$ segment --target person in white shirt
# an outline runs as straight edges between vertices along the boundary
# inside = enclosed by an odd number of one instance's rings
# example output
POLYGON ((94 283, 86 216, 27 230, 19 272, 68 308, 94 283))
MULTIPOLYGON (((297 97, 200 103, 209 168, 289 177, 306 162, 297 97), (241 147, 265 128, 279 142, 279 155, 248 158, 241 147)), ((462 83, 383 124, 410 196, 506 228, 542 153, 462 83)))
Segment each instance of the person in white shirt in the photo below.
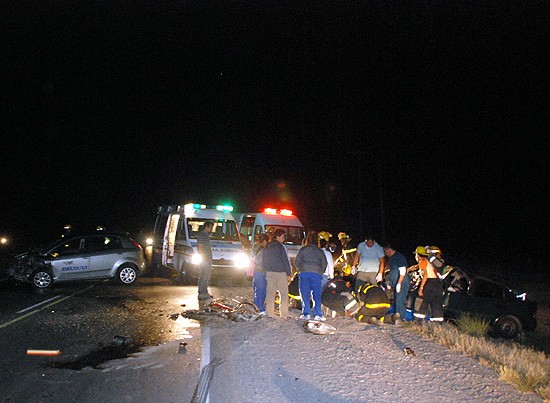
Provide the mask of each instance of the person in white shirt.
POLYGON ((357 276, 355 284, 355 290, 356 294, 360 286, 368 282, 369 283, 375 285, 382 281, 383 277, 385 262, 385 256, 383 248, 377 243, 372 235, 367 235, 364 242, 359 243, 354 259, 353 266, 357 268, 357 276))
POLYGON ((326 239, 320 238, 319 241, 319 246, 326 256, 327 260, 327 266, 323 275, 322 280, 321 288, 324 289, 329 280, 334 278, 334 263, 332 253, 327 249, 328 243, 326 239))

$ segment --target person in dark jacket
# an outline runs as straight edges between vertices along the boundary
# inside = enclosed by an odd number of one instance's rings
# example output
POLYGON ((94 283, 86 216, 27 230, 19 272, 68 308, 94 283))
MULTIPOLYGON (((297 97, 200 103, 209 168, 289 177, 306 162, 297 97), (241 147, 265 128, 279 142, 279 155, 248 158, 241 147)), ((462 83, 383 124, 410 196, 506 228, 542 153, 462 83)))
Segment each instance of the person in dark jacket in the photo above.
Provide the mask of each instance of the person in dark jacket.
POLYGON ((266 280, 267 284, 266 291, 266 307, 267 317, 271 318, 275 317, 275 299, 278 290, 280 296, 279 313, 281 318, 289 318, 289 307, 288 284, 290 282, 292 271, 288 254, 283 244, 286 237, 286 233, 284 229, 278 228, 272 233, 272 240, 267 246, 263 253, 262 260, 262 264, 266 274, 266 280))
POLYGON ((322 277, 327 265, 327 259, 324 252, 318 246, 318 237, 317 232, 312 231, 307 234, 306 243, 299 251, 295 260, 295 265, 299 272, 299 286, 302 305, 302 313, 301 318, 308 320, 312 318, 310 314, 311 308, 310 297, 313 296, 314 310, 314 320, 324 321, 325 319, 322 313, 321 305, 322 283, 322 277))
POLYGON ((268 242, 268 236, 263 233, 259 234, 257 242, 253 245, 252 254, 254 258, 255 265, 254 266, 253 280, 254 298, 254 302, 260 311, 260 315, 266 315, 265 303, 266 289, 266 274, 262 262, 263 254, 268 242))

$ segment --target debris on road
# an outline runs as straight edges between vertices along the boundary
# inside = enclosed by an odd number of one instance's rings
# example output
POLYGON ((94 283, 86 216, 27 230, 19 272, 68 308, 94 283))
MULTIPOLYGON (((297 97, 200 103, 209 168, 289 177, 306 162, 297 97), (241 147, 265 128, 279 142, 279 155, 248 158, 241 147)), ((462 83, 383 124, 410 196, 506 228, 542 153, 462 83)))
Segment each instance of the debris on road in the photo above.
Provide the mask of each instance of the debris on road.
POLYGON ((336 328, 323 322, 311 320, 306 322, 305 322, 303 326, 306 331, 315 334, 321 335, 334 334, 336 330, 336 328))
POLYGON ((259 310, 255 304, 242 298, 229 300, 223 298, 222 299, 210 300, 210 302, 206 305, 197 310, 190 310, 184 311, 181 315, 188 318, 198 320, 204 319, 208 317, 219 317, 239 322, 246 321, 250 322, 255 321, 261 318, 259 310))
POLYGON ((133 341, 130 337, 122 336, 115 335, 113 338, 113 345, 119 346, 126 345, 130 345, 134 342, 133 341))
POLYGON ((238 322, 248 321, 249 322, 255 321, 261 318, 261 315, 257 314, 244 313, 228 311, 220 311, 208 307, 198 310, 188 310, 181 313, 182 316, 191 319, 199 320, 203 320, 207 318, 218 317, 238 322))
POLYGON ((184 354, 188 351, 187 350, 186 348, 187 344, 186 342, 180 342, 179 344, 178 353, 180 354, 184 354))

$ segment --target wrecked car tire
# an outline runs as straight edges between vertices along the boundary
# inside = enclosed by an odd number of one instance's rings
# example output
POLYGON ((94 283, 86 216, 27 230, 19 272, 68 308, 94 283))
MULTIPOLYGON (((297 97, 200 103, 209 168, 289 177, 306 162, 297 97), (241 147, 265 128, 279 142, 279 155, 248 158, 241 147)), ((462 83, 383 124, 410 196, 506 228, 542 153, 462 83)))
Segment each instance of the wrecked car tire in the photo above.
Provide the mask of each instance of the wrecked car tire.
POLYGON ((116 279, 118 283, 125 285, 129 285, 134 284, 137 280, 138 276, 138 272, 136 268, 130 265, 126 265, 119 268, 117 272, 116 279))
POLYGON ((50 271, 43 269, 38 269, 33 272, 31 276, 32 285, 35 289, 39 289, 41 290, 45 289, 50 288, 53 282, 53 277, 50 271))
POLYGON ((521 329, 521 325, 518 319, 512 316, 503 316, 505 317, 498 318, 494 326, 496 333, 500 336, 507 339, 512 339, 520 333, 521 329))

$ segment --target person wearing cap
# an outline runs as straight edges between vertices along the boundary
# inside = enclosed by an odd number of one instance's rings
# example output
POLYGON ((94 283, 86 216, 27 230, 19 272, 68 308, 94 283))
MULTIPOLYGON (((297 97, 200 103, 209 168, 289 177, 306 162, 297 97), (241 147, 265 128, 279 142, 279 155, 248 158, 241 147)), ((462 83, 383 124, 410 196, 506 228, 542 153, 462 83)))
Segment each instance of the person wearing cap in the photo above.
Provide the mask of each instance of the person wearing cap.
POLYGON ((407 276, 407 261, 405 257, 402 253, 397 251, 393 244, 388 242, 383 245, 385 255, 388 257, 390 282, 391 286, 394 291, 394 308, 396 315, 398 315, 400 320, 404 320, 406 317, 406 301, 409 289, 409 276, 407 276))
POLYGON ((440 248, 436 246, 425 246, 427 252, 429 256, 428 259, 430 263, 434 266, 439 274, 443 274, 443 270, 445 265, 445 261, 442 256, 442 252, 440 248))
POLYGON ((352 265, 357 267, 357 275, 355 285, 356 294, 360 286, 368 282, 369 283, 375 285, 382 281, 383 277, 385 261, 385 256, 383 248, 377 243, 372 235, 367 235, 364 242, 359 243, 352 265))
POLYGON ((426 319, 429 313, 430 315, 429 320, 435 322, 443 323, 443 294, 444 290, 436 269, 429 261, 429 254, 424 246, 418 246, 414 252, 422 275, 422 280, 418 290, 418 294, 423 300, 418 312, 414 312, 414 317, 421 320, 426 319))

